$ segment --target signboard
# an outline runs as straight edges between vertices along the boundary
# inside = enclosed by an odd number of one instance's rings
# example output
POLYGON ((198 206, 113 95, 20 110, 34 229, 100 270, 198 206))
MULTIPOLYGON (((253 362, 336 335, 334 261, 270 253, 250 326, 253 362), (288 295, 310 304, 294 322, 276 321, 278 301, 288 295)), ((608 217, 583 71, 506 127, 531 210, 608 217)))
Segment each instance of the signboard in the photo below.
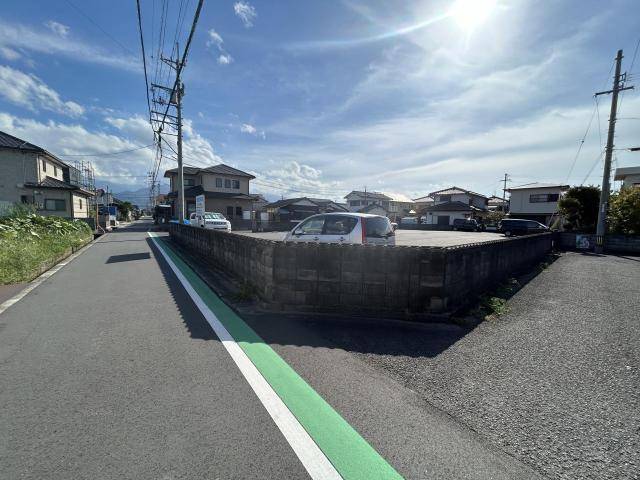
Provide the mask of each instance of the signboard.
POLYGON ((197 214, 202 215, 205 213, 205 197, 202 193, 202 195, 198 195, 195 197, 196 205, 196 210, 195 210, 197 214))
POLYGON ((590 235, 586 235, 576 234, 576 248, 579 249, 587 249, 587 250, 591 248, 590 235))

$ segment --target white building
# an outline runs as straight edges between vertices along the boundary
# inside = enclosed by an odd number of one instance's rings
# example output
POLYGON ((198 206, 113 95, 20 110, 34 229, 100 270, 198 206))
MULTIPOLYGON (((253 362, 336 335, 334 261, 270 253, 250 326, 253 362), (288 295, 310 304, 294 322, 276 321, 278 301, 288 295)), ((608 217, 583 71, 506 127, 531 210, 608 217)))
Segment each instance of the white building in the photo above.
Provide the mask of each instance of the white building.
POLYGON ((381 213, 383 208, 390 220, 396 220, 404 216, 408 215, 413 208, 413 203, 401 200, 395 200, 381 192, 359 191, 353 191, 344 197, 347 201, 347 207, 349 211, 354 212, 370 213, 374 211, 373 206, 383 207, 374 210, 381 213))
POLYGON ((506 190, 510 193, 509 208, 509 216, 513 218, 520 218, 538 221, 544 224, 548 224, 553 216, 558 210, 558 202, 564 192, 569 189, 569 185, 536 182, 513 187, 506 190))
POLYGON ((615 173, 614 180, 623 182, 622 186, 626 188, 632 188, 630 187, 640 188, 640 166, 636 167, 630 167, 616 168, 615 173))
POLYGON ((433 204, 423 209, 426 224, 445 226, 453 225, 454 219, 466 219, 478 217, 487 211, 487 206, 488 198, 481 194, 454 186, 446 189, 430 193, 428 197, 433 198, 433 204))

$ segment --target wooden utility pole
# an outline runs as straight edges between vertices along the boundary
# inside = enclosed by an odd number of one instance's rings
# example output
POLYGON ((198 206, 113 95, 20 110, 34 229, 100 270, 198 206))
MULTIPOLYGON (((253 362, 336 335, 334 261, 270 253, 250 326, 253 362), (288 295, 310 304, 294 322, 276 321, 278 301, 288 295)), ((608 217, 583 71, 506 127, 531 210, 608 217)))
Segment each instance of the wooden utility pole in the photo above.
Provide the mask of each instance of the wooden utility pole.
POLYGON ((611 163, 614 145, 615 129, 619 92, 624 90, 633 89, 633 86, 625 87, 626 73, 621 75, 621 64, 623 56, 623 50, 618 50, 616 58, 616 66, 612 90, 597 92, 595 96, 607 94, 612 94, 611 108, 610 112, 609 123, 602 182, 602 188, 599 205, 596 235, 597 235, 595 249, 596 253, 602 253, 604 246, 604 237, 607 225, 606 221, 610 192, 610 177, 611 163))

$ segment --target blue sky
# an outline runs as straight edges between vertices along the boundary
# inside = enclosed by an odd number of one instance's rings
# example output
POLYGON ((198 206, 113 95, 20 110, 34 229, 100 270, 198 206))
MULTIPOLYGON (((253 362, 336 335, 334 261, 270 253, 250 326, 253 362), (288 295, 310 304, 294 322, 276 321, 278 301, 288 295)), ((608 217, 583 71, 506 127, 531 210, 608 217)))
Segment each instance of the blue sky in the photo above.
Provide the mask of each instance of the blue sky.
MULTIPOLYGON (((636 0, 574 1, 497 0, 492 8, 473 12, 471 6, 448 1, 205 1, 185 73, 185 162, 202 166, 223 162, 254 173, 258 178, 252 190, 272 197, 310 195, 339 198, 354 188, 384 191, 400 198, 414 198, 453 184, 489 194, 500 193, 499 179, 508 171, 515 184, 540 181, 599 184, 601 140, 605 141, 610 98, 600 96, 600 105, 574 169, 570 168, 594 108, 593 92, 611 87, 608 75, 617 48, 625 49, 624 66, 628 71, 640 32, 640 5, 636 0)), ((153 143, 147 108, 134 1, 39 2, 22 0, 5 2, 0 27, 0 129, 38 144, 68 160, 83 158, 64 155, 116 152, 153 143)), ((122 155, 91 157, 102 184, 118 191, 142 187, 153 160, 153 149, 141 149, 122 155)), ((629 92, 623 97, 616 146, 629 146, 640 141, 640 119, 640 101, 637 93, 629 92)), ((147 50, 157 50, 162 0, 141 0, 147 50)), ((175 34, 179 0, 169 0, 166 53, 175 34)), ((640 164, 640 154, 617 150, 617 166, 640 164)), ((185 1, 187 14, 179 40, 184 43, 197 0, 185 1)), ((148 58, 150 75, 155 78, 155 62, 148 58)), ((640 57, 631 72, 640 70, 640 57)), ((176 166, 167 159, 162 168, 176 166)))

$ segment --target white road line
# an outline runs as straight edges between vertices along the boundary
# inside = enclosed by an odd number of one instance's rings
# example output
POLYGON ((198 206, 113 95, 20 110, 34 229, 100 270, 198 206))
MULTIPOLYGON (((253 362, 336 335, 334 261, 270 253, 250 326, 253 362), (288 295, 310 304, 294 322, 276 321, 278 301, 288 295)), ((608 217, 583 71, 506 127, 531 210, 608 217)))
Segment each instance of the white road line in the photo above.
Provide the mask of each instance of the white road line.
POLYGON ((50 269, 43 273, 31 282, 22 290, 12 297, 1 304, 0 305, 0 314, 12 306, 45 281, 56 273, 66 265, 83 253, 96 242, 93 241, 68 257, 63 261, 57 264, 50 269))
POLYGON ((175 264, 158 243, 154 235, 148 233, 157 248, 193 301, 215 332, 234 362, 293 450, 312 479, 324 480, 334 479, 338 480, 342 478, 331 463, 306 431, 276 393, 216 316, 197 293, 175 264))

